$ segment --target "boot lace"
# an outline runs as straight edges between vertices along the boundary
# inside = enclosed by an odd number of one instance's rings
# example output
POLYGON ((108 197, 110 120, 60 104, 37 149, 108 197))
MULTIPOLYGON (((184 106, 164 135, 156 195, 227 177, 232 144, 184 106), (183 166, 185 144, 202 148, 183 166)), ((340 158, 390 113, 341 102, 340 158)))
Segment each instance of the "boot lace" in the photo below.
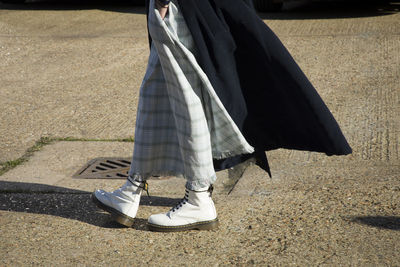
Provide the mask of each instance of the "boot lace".
MULTIPOLYGON (((185 196, 170 210, 170 212, 174 212, 179 209, 185 204, 188 202, 189 192, 189 191, 187 188, 185 191, 185 196)), ((210 186, 206 191, 210 193, 210 197, 212 196, 213 188, 213 187, 211 184, 210 186)), ((203 191, 197 191, 200 192, 205 192, 203 191)))
POLYGON ((148 197, 150 198, 148 187, 148 185, 147 181, 139 181, 131 180, 133 179, 129 176, 128 175, 128 180, 132 185, 137 186, 137 187, 142 189, 146 192, 148 197), (135 185, 133 181, 140 183, 140 185, 135 185))
POLYGON ((185 193, 185 194, 184 198, 183 198, 169 211, 174 212, 180 208, 185 204, 188 202, 189 191, 186 188, 185 193))
POLYGON ((147 194, 148 197, 150 198, 148 187, 148 185, 147 181, 143 181, 138 187, 143 189, 147 194))

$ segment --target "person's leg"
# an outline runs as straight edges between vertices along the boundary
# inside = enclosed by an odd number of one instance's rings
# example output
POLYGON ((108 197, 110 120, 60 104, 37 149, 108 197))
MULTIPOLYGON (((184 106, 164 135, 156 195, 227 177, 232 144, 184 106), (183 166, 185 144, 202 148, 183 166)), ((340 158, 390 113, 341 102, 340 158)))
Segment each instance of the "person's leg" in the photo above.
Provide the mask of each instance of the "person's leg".
MULTIPOLYGON (((161 106, 159 97, 155 95, 161 96, 160 92, 165 91, 156 84, 162 77, 161 67, 154 47, 152 47, 150 53, 147 69, 140 89, 140 93, 135 131, 134 153, 128 178, 124 185, 116 190, 111 192, 107 192, 103 190, 96 190, 92 195, 93 202, 100 208, 110 213, 113 220, 121 224, 129 227, 133 225, 134 219, 138 210, 141 196, 143 189, 147 191, 146 177, 150 176, 150 171, 155 169, 159 162, 152 161, 153 155, 160 154, 159 148, 152 146, 156 151, 148 155, 145 153, 149 151, 148 147, 143 147, 137 144, 148 141, 142 139, 143 136, 154 135, 147 132, 145 128, 154 126, 146 123, 156 122, 160 119, 151 115, 143 107, 149 108, 150 110, 161 106), (141 161, 135 157, 135 153, 139 157, 144 156, 149 159, 145 161, 141 161)), ((160 143, 157 139, 155 142, 160 143)), ((164 115, 163 120, 166 120, 164 115)))
POLYGON ((193 229, 212 229, 218 226, 217 213, 211 197, 212 193, 212 184, 217 180, 213 166, 212 149, 209 126, 205 115, 202 94, 202 82, 190 63, 186 62, 185 55, 177 44, 179 43, 184 46, 188 53, 192 53, 189 49, 194 49, 193 42, 175 1, 171 1, 169 14, 163 22, 157 12, 150 10, 149 21, 149 29, 160 60, 175 121, 175 130, 178 136, 179 156, 181 158, 182 174, 187 180, 185 197, 174 207, 166 213, 156 214, 149 217, 148 224, 150 230, 159 231, 179 231, 193 229), (172 41, 171 37, 176 39, 172 41))

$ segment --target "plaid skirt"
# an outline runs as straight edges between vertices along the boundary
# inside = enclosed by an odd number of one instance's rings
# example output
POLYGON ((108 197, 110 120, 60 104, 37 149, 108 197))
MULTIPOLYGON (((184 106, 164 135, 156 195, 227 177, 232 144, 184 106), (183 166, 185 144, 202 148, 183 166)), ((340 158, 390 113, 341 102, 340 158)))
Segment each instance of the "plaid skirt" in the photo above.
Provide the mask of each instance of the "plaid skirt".
POLYGON ((208 186, 215 182, 216 176, 213 164, 213 159, 220 159, 241 154, 251 153, 255 150, 247 142, 219 99, 207 77, 198 64, 195 57, 196 53, 193 40, 189 30, 180 11, 176 0, 171 1, 167 16, 163 19, 151 0, 148 22, 149 32, 152 38, 152 44, 146 73, 141 86, 140 91, 135 132, 134 149, 131 167, 129 174, 130 178, 144 180, 151 176, 165 175, 182 176, 187 179, 186 187, 194 191, 208 186))

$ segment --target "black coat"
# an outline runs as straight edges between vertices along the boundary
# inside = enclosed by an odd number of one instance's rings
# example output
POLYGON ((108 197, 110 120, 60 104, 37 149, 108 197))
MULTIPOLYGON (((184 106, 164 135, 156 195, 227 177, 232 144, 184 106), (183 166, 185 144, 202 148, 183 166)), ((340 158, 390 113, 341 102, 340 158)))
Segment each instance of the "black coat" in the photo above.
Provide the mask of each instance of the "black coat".
POLYGON ((197 59, 199 64, 208 77, 222 103, 248 142, 255 148, 256 152, 251 155, 244 155, 221 160, 215 160, 214 165, 216 170, 226 169, 251 157, 256 157, 258 164, 269 172, 265 151, 280 148, 303 150, 321 152, 331 155, 346 155, 352 151, 333 116, 307 78, 278 38, 258 16, 253 7, 250 0, 178 0, 183 15, 193 37, 197 50, 197 59))

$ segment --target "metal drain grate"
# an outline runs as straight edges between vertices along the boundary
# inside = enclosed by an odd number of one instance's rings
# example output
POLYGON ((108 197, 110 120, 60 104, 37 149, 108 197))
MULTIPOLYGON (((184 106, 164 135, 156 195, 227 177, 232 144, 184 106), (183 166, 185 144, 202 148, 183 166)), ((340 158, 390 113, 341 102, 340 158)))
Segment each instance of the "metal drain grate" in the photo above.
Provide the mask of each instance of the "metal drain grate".
POLYGON ((131 162, 131 158, 122 158, 110 157, 108 158, 96 158, 91 160, 83 167, 77 172, 73 176, 73 178, 94 179, 127 179, 129 170, 131 162))

